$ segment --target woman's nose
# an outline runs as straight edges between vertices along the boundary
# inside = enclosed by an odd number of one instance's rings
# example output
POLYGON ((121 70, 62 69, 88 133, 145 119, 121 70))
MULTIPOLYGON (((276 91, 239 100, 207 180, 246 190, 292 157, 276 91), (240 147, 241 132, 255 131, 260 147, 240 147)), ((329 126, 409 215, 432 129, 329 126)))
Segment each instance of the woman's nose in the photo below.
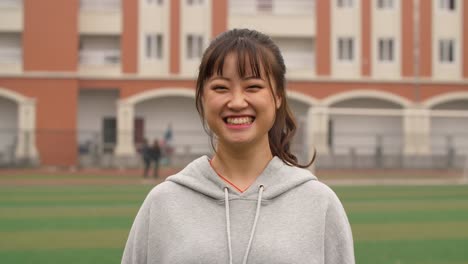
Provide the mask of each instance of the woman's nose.
POLYGON ((227 105, 229 109, 230 108, 236 110, 236 109, 240 109, 244 108, 248 106, 248 104, 246 100, 245 95, 243 92, 239 92, 235 91, 237 92, 233 92, 231 97, 227 105))

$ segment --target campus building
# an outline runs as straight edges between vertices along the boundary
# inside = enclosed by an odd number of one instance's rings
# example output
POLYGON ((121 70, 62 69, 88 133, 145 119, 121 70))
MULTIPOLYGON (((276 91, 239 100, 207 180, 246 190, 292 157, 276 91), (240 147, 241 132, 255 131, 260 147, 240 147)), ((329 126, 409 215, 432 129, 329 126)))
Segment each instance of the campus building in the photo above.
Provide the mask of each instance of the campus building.
POLYGON ((318 155, 317 167, 428 167, 463 166, 468 152, 468 49, 468 4, 461 0, 66 0, 0 0, 0 167, 23 162, 45 165, 68 166, 111 166, 134 165, 131 160, 138 160, 137 145, 143 139, 162 139, 169 129, 172 134, 175 158, 184 157, 190 158, 210 152, 210 145, 194 106, 194 86, 200 57, 211 39, 219 33, 232 28, 252 28, 269 34, 282 50, 287 67, 288 98, 300 126, 293 147, 301 160, 307 160, 316 148, 318 155))

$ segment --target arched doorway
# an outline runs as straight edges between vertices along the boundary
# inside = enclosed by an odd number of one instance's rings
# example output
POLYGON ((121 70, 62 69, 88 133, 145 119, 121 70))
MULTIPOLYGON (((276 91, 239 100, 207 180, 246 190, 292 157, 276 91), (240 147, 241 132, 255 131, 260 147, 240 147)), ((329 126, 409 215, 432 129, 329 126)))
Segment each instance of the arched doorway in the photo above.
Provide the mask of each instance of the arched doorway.
POLYGON ((293 153, 297 157, 300 164, 305 164, 309 162, 315 150, 314 141, 314 137, 313 128, 314 124, 313 107, 317 105, 318 100, 307 95, 297 92, 292 91, 288 91, 287 95, 288 104, 296 119, 296 133, 293 139, 291 148, 293 153))
POLYGON ((18 93, 2 88, 0 88, 0 120, 3 120, 0 123, 0 166, 7 166, 15 164, 26 165, 36 164, 39 162, 36 144, 36 126, 35 121, 36 113, 35 100, 24 96, 18 93))
POLYGON ((135 157, 139 138, 146 138, 150 143, 156 139, 164 142, 169 130, 171 135, 171 145, 173 150, 172 163, 183 164, 197 156, 210 153, 211 149, 209 139, 202 126, 195 108, 195 94, 192 89, 180 88, 162 88, 147 91, 119 101, 118 106, 118 128, 117 145, 115 154, 118 156, 131 156, 135 157))
POLYGON ((385 92, 372 90, 355 90, 338 94, 324 100, 324 104, 328 107, 329 116, 328 127, 328 141, 331 157, 328 167, 360 168, 391 167, 399 166, 399 158, 403 152, 404 148, 404 125, 403 121, 404 109, 410 105, 409 101, 396 95, 385 92))
POLYGON ((430 110, 431 115, 430 126, 430 133, 431 151, 434 158, 434 165, 439 168, 464 168, 468 154, 468 92, 456 92, 454 93, 449 93, 437 96, 428 100, 424 103, 430 110))

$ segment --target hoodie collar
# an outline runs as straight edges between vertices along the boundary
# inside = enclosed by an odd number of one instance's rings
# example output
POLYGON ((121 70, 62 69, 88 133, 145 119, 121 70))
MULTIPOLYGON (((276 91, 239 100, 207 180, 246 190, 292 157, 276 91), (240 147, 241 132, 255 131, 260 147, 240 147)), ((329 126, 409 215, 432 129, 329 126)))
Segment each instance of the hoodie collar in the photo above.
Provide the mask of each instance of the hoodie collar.
POLYGON ((256 199, 260 185, 264 185, 264 191, 263 198, 267 200, 272 199, 308 181, 318 179, 310 173, 310 171, 287 165, 282 160, 275 156, 268 164, 264 170, 249 188, 242 193, 239 192, 220 178, 209 164, 209 157, 203 156, 192 162, 180 172, 173 176, 167 178, 167 180, 176 183, 192 190, 203 194, 217 200, 224 200, 224 188, 228 187, 230 198, 251 199, 256 199))

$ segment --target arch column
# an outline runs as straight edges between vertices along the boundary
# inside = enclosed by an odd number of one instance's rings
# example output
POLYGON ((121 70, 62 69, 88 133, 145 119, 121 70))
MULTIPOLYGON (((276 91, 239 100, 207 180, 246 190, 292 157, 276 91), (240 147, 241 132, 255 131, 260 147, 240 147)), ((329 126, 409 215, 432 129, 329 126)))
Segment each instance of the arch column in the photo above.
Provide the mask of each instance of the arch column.
POLYGON ((404 155, 425 155, 430 154, 430 115, 428 109, 406 109, 404 113, 404 155))
POLYGON ((134 127, 133 129, 134 121, 134 104, 126 102, 119 101, 117 104, 117 143, 114 154, 119 157, 124 157, 133 156, 136 154, 133 140, 134 136, 134 127))
POLYGON ((315 148, 319 154, 329 154, 328 137, 328 129, 329 117, 328 108, 323 106, 316 106, 314 107, 309 107, 307 117, 308 115, 308 130, 312 140, 307 141, 309 142, 308 150, 309 148, 309 155, 313 155, 315 148))
POLYGON ((36 146, 36 140, 35 127, 36 119, 35 115, 36 111, 36 103, 34 99, 25 99, 18 102, 18 121, 17 142, 15 152, 15 158, 18 160, 26 160, 34 164, 38 164, 38 152, 36 146))

